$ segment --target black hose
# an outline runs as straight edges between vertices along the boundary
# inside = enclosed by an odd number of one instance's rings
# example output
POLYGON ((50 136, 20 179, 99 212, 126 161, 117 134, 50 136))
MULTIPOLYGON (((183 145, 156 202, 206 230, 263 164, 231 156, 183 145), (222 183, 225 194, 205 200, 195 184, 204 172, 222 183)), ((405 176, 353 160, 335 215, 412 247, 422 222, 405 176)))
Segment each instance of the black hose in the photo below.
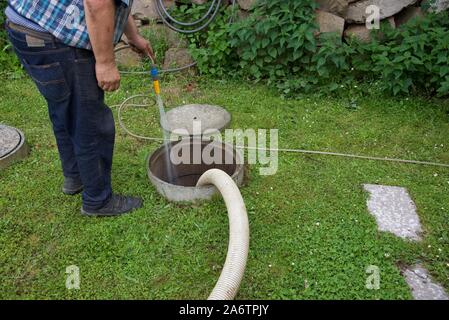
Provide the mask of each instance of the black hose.
POLYGON ((199 20, 192 22, 185 22, 179 21, 172 17, 168 12, 163 3, 163 0, 157 0, 157 5, 161 7, 160 8, 164 15, 171 21, 179 25, 186 26, 194 26, 200 23, 206 19, 212 12, 214 7, 215 6, 217 1, 222 1, 220 0, 213 0, 213 1, 208 10, 206 14, 202 16, 199 20))
MULTIPOLYGON (((164 5, 163 0, 156 0, 156 8, 158 13, 164 24, 171 29, 177 32, 186 34, 190 34, 198 32, 203 30, 208 27, 210 23, 214 20, 217 15, 220 8, 223 0, 213 0, 209 8, 205 14, 199 19, 195 21, 191 22, 185 22, 179 21, 172 17, 168 12, 164 5), (197 25, 207 19, 209 18, 204 24, 196 28, 191 30, 181 29, 173 25, 175 24, 188 27, 192 27, 197 25)), ((160 70, 160 73, 165 73, 178 72, 195 66, 198 64, 195 62, 178 68, 167 69, 165 70, 160 70)), ((138 72, 140 71, 122 71, 119 73, 126 74, 147 74, 149 71, 138 72)), ((116 52, 130 47, 128 45, 115 49, 116 52)), ((235 8, 236 0, 232 1, 233 6, 233 10, 235 8)), ((233 21, 230 19, 229 24, 233 21)))
POLYGON ((217 15, 222 3, 222 0, 213 0, 213 1, 207 13, 200 19, 196 21, 191 23, 193 26, 203 21, 209 17, 209 19, 202 25, 196 28, 191 30, 187 29, 180 29, 173 24, 178 24, 186 26, 186 22, 180 23, 169 15, 163 3, 163 0, 158 0, 156 3, 156 8, 158 13, 164 24, 171 29, 177 32, 185 34, 190 34, 198 32, 203 30, 208 27, 210 23, 214 20, 217 15), (210 13, 213 9, 215 4, 215 11, 210 16, 210 13), (166 12, 167 13, 167 17, 163 14, 166 12), (168 22, 167 18, 170 20, 168 22))

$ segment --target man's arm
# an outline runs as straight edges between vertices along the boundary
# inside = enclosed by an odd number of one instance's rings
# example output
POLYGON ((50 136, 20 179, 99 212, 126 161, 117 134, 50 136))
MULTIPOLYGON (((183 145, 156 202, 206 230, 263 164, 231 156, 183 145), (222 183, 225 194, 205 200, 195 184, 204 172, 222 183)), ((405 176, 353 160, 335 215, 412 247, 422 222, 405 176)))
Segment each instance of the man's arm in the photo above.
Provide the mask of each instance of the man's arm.
POLYGON ((140 53, 149 56, 155 63, 155 56, 152 48, 150 43, 140 35, 137 27, 131 14, 128 18, 126 26, 124 32, 128 40, 130 45, 140 53))
POLYGON ((138 29, 131 14, 130 14, 128 18, 127 23, 125 27, 124 32, 127 38, 131 40, 138 36, 139 34, 138 29))
POLYGON ((114 0, 84 0, 84 4, 86 16, 86 22, 90 40, 96 61, 96 75, 99 87, 106 91, 114 91, 118 89, 120 85, 120 75, 115 62, 113 38, 114 37, 115 19, 115 11, 116 9, 114 0))

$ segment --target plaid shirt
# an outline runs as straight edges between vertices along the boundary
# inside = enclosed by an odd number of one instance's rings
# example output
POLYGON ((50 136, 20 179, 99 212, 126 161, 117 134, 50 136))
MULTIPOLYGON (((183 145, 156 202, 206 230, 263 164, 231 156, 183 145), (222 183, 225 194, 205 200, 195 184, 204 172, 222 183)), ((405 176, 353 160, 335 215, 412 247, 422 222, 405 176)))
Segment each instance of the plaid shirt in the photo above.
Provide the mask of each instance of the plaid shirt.
MULTIPOLYGON (((8 0, 9 4, 15 11, 43 28, 67 45, 85 49, 91 49, 91 46, 87 29, 83 0, 8 0)), ((115 20, 114 45, 119 41, 123 33, 131 8, 133 0, 114 0, 117 6, 115 20)))

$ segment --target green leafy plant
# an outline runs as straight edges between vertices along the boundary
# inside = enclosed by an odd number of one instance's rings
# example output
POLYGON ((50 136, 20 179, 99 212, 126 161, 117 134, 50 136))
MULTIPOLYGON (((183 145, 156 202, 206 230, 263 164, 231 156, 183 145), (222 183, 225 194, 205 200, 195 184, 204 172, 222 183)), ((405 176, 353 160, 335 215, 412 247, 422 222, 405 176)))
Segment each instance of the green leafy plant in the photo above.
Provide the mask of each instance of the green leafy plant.
MULTIPOLYGON (((207 74, 215 76, 225 76, 227 72, 236 66, 230 65, 236 61, 236 56, 233 51, 229 42, 230 34, 229 24, 234 14, 231 7, 222 6, 219 13, 215 19, 206 30, 192 34, 184 35, 189 42, 189 48, 193 58, 197 62, 198 67, 202 74, 207 74)), ((208 8, 207 6, 190 3, 186 3, 174 9, 172 13, 179 21, 190 21, 197 20, 205 14, 208 8)))
POLYGON ((303 73, 308 69, 317 50, 317 41, 315 36, 317 32, 314 12, 316 5, 314 1, 301 0, 299 1, 259 1, 254 8, 252 15, 239 23, 232 26, 230 34, 231 38, 230 42, 233 49, 238 53, 239 61, 238 65, 241 72, 248 75, 258 81, 266 78, 271 83, 276 83, 287 94, 292 86, 296 89, 309 87, 310 83, 315 84, 315 80, 303 73), (294 83, 290 81, 298 73, 304 74, 302 80, 294 83))
POLYGON ((380 74, 385 89, 395 95, 402 93, 406 94, 412 91, 423 90, 427 93, 443 96, 449 94, 449 18, 447 12, 436 15, 432 14, 420 19, 414 19, 402 28, 386 30, 384 39, 379 42, 373 42, 369 48, 373 72, 380 74))
POLYGON ((0 4, 0 68, 1 72, 15 72, 20 70, 20 64, 17 59, 12 50, 11 46, 8 41, 6 31, 4 28, 5 22, 5 18, 4 11, 7 5, 7 1, 2 1, 0 4))
MULTIPOLYGON (((342 40, 339 35, 328 33, 320 34, 315 19, 316 2, 312 0, 259 0, 251 11, 251 16, 229 24, 230 9, 224 9, 215 22, 211 24, 207 31, 188 36, 191 52, 202 74, 217 76, 233 75, 258 82, 264 81, 278 89, 283 96, 293 96, 305 92, 319 92, 323 94, 331 92, 345 91, 340 88, 353 88, 359 83, 380 83, 379 88, 392 95, 409 94, 415 92, 441 96, 449 96, 449 17, 447 11, 439 14, 427 14, 424 18, 414 19, 397 29, 392 29, 388 23, 383 23, 381 30, 372 32, 372 42, 363 43, 353 39, 342 40)), ((205 6, 184 5, 174 11, 180 17, 195 19, 204 14, 205 6)))

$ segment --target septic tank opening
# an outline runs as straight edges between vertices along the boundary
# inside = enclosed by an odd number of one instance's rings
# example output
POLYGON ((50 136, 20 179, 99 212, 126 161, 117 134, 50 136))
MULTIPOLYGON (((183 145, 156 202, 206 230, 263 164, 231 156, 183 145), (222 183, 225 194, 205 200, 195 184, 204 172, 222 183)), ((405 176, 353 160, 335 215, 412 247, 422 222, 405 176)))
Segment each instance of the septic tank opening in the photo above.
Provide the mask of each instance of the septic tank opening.
POLYGON ((215 187, 210 186, 202 187, 195 187, 202 174, 211 169, 219 169, 225 172, 240 186, 243 182, 244 168, 241 154, 234 149, 231 145, 216 141, 202 141, 198 139, 183 139, 183 140, 171 143, 170 147, 179 157, 184 156, 182 160, 189 160, 179 164, 173 164, 169 159, 169 150, 164 146, 156 150, 148 159, 148 176, 158 192, 171 201, 192 201, 211 198, 216 191, 215 187), (221 159, 223 161, 211 163, 210 159, 221 159), (209 155, 211 158, 203 157, 209 155))
POLYGON ((188 144, 180 141, 181 145, 177 142, 171 143, 172 152, 177 152, 177 156, 181 157, 183 152, 187 152, 186 160, 188 159, 187 163, 173 164, 169 159, 169 150, 164 146, 156 151, 151 158, 150 163, 150 169, 153 175, 165 182, 180 186, 192 187, 196 185, 202 174, 211 169, 219 169, 231 176, 236 172, 236 158, 234 149, 222 143, 214 143, 210 141, 196 141, 188 144), (208 146, 207 154, 213 158, 217 156, 217 153, 221 153, 222 163, 215 163, 209 164, 205 162, 202 156, 200 157, 196 154, 201 150, 201 156, 208 146), (232 163, 224 163, 226 158, 231 159, 232 163), (194 158, 197 159, 195 164, 194 158))

